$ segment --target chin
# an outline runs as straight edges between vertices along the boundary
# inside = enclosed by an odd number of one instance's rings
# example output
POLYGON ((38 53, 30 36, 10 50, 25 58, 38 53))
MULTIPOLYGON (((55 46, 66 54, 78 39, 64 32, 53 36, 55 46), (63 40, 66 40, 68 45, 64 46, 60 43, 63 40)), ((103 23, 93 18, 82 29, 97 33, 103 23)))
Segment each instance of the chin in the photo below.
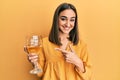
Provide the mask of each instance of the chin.
POLYGON ((65 31, 62 33, 67 34, 71 33, 69 32, 71 31, 65 31))

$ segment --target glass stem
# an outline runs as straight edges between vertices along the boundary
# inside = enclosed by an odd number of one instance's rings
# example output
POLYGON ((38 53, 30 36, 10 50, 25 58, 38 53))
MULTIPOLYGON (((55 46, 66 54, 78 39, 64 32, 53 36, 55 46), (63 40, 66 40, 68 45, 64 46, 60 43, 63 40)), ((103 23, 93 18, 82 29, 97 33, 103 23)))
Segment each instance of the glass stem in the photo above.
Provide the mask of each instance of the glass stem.
POLYGON ((34 62, 34 66, 36 70, 37 69, 40 68, 38 66, 38 62, 34 62))

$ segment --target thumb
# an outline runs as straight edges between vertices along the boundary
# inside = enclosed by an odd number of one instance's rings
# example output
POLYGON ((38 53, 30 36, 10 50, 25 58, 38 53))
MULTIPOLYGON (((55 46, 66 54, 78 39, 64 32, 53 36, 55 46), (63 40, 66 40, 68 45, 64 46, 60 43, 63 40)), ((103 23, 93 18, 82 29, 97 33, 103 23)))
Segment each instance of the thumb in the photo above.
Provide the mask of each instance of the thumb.
POLYGON ((73 50, 72 45, 69 45, 69 47, 72 53, 73 51, 74 53, 74 48, 73 50))

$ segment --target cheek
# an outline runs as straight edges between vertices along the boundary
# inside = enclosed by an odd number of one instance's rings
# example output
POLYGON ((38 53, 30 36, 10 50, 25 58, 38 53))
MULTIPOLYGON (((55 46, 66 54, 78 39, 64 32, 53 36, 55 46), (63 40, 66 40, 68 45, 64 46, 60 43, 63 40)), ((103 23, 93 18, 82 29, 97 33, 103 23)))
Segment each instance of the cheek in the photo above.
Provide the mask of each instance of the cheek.
POLYGON ((63 21, 59 20, 58 24, 61 25, 65 24, 65 21, 63 21))
POLYGON ((62 23, 59 19, 58 24, 59 28, 62 23))
POLYGON ((71 22, 72 29, 75 25, 75 23, 74 22, 72 24, 71 22))

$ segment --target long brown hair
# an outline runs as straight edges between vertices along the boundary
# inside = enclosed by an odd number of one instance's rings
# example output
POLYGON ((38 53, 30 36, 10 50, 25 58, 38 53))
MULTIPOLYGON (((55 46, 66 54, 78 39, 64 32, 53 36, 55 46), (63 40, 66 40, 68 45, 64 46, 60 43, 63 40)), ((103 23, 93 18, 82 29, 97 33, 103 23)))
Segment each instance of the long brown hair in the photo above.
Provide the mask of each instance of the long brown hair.
POLYGON ((74 28, 70 31, 69 35, 69 39, 74 45, 78 44, 79 39, 78 26, 78 18, 76 8, 71 4, 67 3, 63 3, 59 5, 55 11, 53 18, 53 21, 51 30, 49 36, 49 41, 58 45, 62 45, 59 38, 59 31, 58 20, 59 14, 63 11, 67 9, 72 9, 75 13, 76 15, 74 28))

